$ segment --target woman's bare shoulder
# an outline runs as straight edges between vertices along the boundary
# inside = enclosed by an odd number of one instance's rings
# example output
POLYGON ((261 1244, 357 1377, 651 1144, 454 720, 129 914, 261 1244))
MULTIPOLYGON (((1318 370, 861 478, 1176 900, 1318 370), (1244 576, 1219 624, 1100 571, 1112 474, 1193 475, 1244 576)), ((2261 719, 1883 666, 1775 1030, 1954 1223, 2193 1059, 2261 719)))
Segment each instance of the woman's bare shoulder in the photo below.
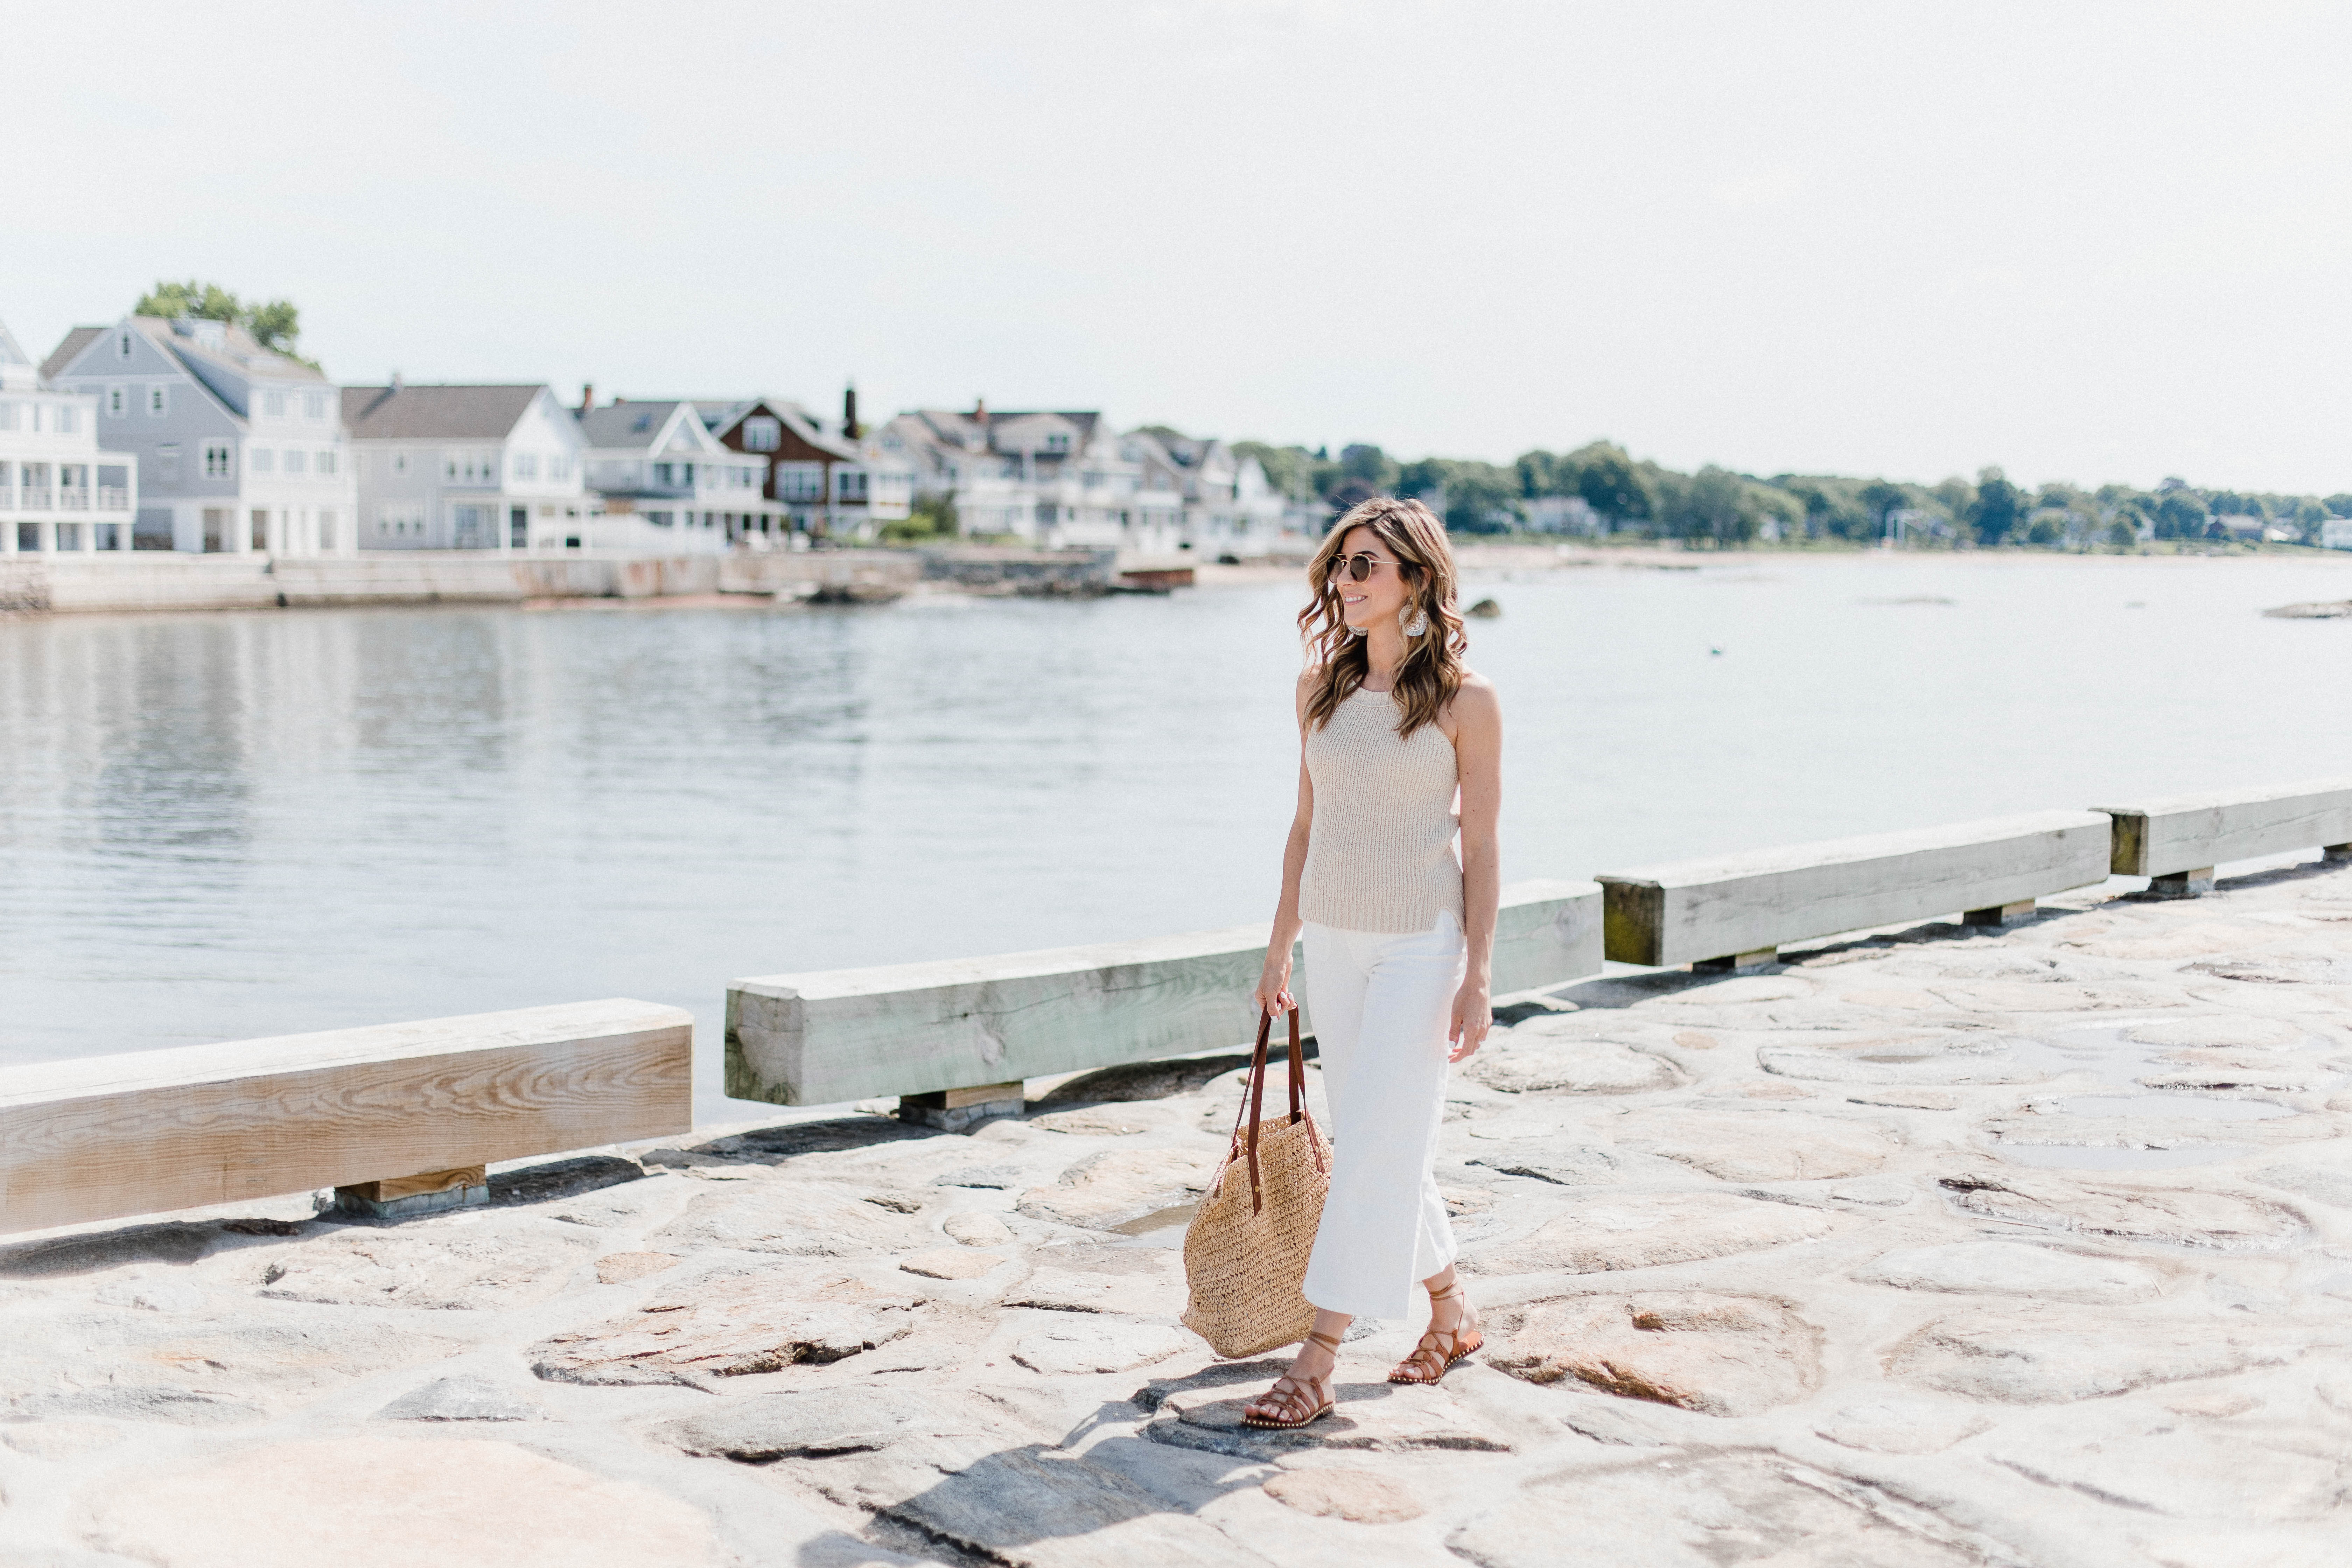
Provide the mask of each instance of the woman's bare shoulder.
POLYGON ((1499 714, 1499 695, 1493 682, 1476 671, 1465 668, 1463 672, 1460 685, 1452 700, 1452 705, 1458 710, 1491 714, 1499 714))

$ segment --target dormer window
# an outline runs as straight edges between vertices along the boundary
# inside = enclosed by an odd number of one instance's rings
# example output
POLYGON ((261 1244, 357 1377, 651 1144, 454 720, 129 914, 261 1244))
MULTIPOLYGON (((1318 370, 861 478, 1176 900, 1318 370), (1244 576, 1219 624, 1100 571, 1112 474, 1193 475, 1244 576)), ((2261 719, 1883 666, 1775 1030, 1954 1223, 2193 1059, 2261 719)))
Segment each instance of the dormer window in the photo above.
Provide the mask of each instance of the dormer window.
POLYGON ((755 452, 772 452, 779 448, 781 435, 781 422, 773 417, 760 416, 748 418, 743 426, 744 450, 755 452))

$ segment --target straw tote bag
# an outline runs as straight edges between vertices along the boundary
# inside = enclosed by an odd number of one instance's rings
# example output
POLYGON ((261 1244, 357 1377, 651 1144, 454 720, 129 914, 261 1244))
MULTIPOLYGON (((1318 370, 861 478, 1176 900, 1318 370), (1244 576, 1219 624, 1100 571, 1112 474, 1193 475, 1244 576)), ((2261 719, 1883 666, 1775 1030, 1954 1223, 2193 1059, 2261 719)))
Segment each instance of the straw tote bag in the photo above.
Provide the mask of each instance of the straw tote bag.
POLYGON ((1302 1294, 1302 1284, 1330 1180, 1328 1150, 1305 1107, 1298 1013, 1288 1012, 1288 1118, 1261 1134, 1260 1115, 1267 1066, 1271 1016, 1261 1016, 1248 1081, 1228 1151, 1187 1231, 1183 1248, 1190 1299, 1181 1321, 1206 1340, 1221 1358, 1243 1358, 1302 1341, 1312 1327, 1315 1309, 1302 1294))

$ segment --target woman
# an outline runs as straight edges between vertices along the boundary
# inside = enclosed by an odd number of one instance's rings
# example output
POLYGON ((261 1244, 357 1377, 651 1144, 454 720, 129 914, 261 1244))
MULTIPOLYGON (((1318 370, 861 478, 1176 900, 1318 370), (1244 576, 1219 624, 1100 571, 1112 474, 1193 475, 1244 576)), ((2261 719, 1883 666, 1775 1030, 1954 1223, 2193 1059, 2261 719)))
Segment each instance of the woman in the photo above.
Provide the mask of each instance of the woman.
POLYGON ((1404 1318, 1416 1279, 1431 1297, 1430 1327, 1390 1381, 1430 1384, 1484 1342, 1454 1269, 1454 1243, 1432 1171, 1447 1064, 1475 1053, 1490 1029, 1490 960, 1496 915, 1500 716, 1494 687, 1466 668, 1454 563, 1442 524, 1421 502, 1381 498, 1356 506, 1336 523, 1308 568, 1315 599, 1298 616, 1310 658, 1296 690, 1303 762, 1272 942, 1254 1000, 1269 1016, 1288 1010, 1292 942, 1304 926, 1310 1008, 1330 1110, 1335 1167, 1303 1289, 1317 1310, 1312 1331, 1286 1374, 1244 1413, 1252 1426, 1300 1427, 1329 1412, 1339 1340, 1354 1315, 1404 1318))

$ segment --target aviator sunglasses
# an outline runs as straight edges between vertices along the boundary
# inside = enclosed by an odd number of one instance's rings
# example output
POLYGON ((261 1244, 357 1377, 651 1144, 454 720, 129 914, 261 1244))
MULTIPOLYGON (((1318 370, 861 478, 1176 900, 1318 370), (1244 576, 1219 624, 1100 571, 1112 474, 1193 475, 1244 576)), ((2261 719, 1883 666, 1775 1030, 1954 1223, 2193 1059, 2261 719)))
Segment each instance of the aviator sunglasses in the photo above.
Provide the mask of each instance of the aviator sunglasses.
POLYGON ((1393 564, 1402 566, 1402 563, 1391 562, 1367 552, 1334 557, 1329 568, 1329 577, 1335 581, 1344 574, 1356 583, 1368 581, 1379 564, 1393 564))

